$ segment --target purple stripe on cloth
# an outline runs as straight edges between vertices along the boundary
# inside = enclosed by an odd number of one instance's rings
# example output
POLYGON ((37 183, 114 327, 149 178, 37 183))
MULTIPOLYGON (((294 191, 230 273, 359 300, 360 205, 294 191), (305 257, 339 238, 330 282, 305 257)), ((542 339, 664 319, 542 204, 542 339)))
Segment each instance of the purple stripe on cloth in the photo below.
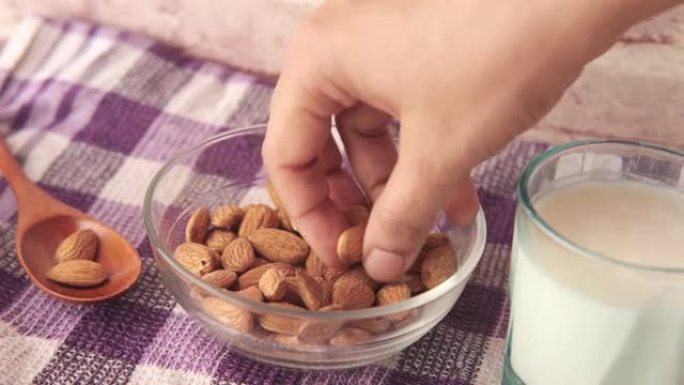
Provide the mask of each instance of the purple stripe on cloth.
POLYGON ((415 375, 399 371, 390 371, 388 376, 384 379, 383 383, 389 385, 470 385, 472 382, 457 379, 431 378, 427 381, 424 375, 415 375))
POLYGON ((89 123, 75 136, 75 140, 99 146, 106 149, 123 153, 130 153, 159 114, 159 110, 138 103, 117 95, 109 93, 103 98, 89 123))
POLYGON ((512 199, 497 195, 479 188, 478 194, 485 216, 487 224, 488 236, 487 242, 498 244, 506 244, 510 245, 512 241, 513 229, 512 223, 514 222, 516 207, 516 201, 512 199))
POLYGON ((49 362, 33 380, 32 384, 38 385, 49 384, 98 384, 126 384, 135 369, 135 364, 123 360, 113 359, 92 351, 78 349, 66 344, 62 344, 49 362))
POLYGON ((237 355, 234 353, 226 353, 220 361, 211 385, 225 384, 226 382, 250 385, 295 385, 300 384, 302 379, 306 376, 306 372, 281 368, 259 363, 248 358, 237 355))
POLYGON ((65 344, 78 350, 95 352, 105 357, 116 359, 132 364, 137 364, 143 354, 145 349, 153 340, 156 334, 163 325, 169 312, 157 310, 118 300, 94 307, 82 317, 80 321, 65 340, 65 344))
POLYGON ((97 197, 91 194, 45 184, 41 182, 37 184, 55 198, 61 201, 77 208, 82 211, 87 212, 94 202, 96 201, 97 197))
POLYGON ((206 374, 210 374, 216 368, 216 363, 224 349, 223 344, 204 330, 198 327, 197 322, 185 315, 171 314, 157 334, 154 340, 147 348, 140 363, 154 365, 164 368, 206 374), (193 357, 193 360, 185 360, 179 357, 193 357))
POLYGON ((497 319, 504 309, 504 304, 506 300, 506 293, 503 289, 483 287, 478 285, 468 284, 464 290, 461 296, 454 307, 445 318, 443 322, 447 325, 456 329, 472 333, 478 333, 484 335, 491 335, 498 323, 497 319))
POLYGON ((60 301, 44 293, 35 286, 28 286, 28 289, 22 292, 21 296, 17 300, 16 305, 0 316, 3 321, 8 322, 15 326, 20 333, 26 335, 57 339, 63 339, 67 337, 86 310, 86 308, 71 305, 60 301))
POLYGON ((16 299, 30 284, 28 280, 19 278, 2 270, 0 272, 0 281, 2 290, 0 290, 0 312, 5 311, 16 299))
POLYGON ((233 180, 242 181, 248 181, 252 179, 262 167, 261 150, 260 145, 264 137, 260 135, 250 135, 225 141, 220 142, 209 147, 199 155, 195 167, 197 171, 202 173, 219 175, 233 180))

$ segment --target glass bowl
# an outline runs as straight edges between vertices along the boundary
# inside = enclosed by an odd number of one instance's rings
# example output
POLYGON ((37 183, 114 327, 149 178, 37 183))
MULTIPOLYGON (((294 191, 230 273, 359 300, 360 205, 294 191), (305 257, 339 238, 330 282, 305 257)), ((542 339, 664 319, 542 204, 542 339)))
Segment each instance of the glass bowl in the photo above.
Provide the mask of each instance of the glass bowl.
POLYGON ((254 301, 229 291, 212 286, 185 269, 173 256, 174 247, 184 242, 185 224, 194 210, 203 206, 213 208, 220 204, 233 203, 242 205, 261 203, 272 205, 265 186, 265 174, 262 167, 261 149, 266 127, 261 125, 221 133, 172 156, 154 176, 146 192, 143 210, 144 222, 163 281, 180 305, 212 333, 228 343, 232 350, 257 360, 283 366, 312 369, 344 368, 365 365, 388 357, 402 350, 420 338, 445 317, 461 294, 483 253, 486 235, 485 219, 481 209, 473 226, 459 228, 451 227, 442 212, 437 219, 434 229, 447 233, 456 251, 459 267, 456 273, 436 287, 398 304, 364 309, 317 312, 304 309, 279 307, 254 301), (334 340, 305 344, 292 337, 271 335, 257 325, 266 318, 296 326, 306 323, 328 333, 336 332, 334 340), (235 322, 236 318, 258 326, 250 328, 235 322))

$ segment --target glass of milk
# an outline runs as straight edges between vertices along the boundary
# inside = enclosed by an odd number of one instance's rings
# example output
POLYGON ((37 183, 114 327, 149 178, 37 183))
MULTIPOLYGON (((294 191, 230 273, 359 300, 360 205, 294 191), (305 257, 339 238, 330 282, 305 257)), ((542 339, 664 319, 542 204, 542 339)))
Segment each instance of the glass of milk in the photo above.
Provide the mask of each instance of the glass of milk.
POLYGON ((535 158, 524 172, 519 185, 519 199, 511 263, 511 319, 503 385, 684 385, 684 152, 648 144, 622 141, 584 141, 557 147, 535 158))

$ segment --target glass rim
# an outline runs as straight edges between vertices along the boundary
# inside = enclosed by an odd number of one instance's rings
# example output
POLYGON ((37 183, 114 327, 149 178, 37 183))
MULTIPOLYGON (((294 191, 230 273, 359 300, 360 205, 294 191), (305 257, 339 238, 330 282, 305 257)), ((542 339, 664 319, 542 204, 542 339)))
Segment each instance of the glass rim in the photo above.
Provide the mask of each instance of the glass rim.
POLYGON ((541 231, 562 246, 586 258, 610 263, 625 268, 649 272, 674 273, 684 273, 684 268, 652 266, 627 262, 614 258, 581 245, 574 241, 570 240, 546 222, 538 212, 528 192, 527 186, 535 172, 547 161, 572 149, 597 145, 613 145, 621 147, 643 148, 670 155, 680 158, 684 166, 684 152, 669 147, 641 141, 623 140, 616 139, 590 140, 573 141, 552 147, 534 157, 525 168, 519 180, 517 189, 520 202, 526 214, 541 231))
POLYGON ((173 252, 161 238, 155 227, 152 218, 152 204, 157 187, 174 165, 181 159, 207 146, 236 136, 252 134, 264 134, 266 124, 258 124, 218 133, 205 140, 180 150, 169 157, 155 174, 147 188, 143 203, 143 222, 150 242, 153 248, 170 267, 173 274, 179 275, 182 279, 212 296, 230 303, 236 303, 248 310, 258 313, 265 313, 293 317, 305 318, 321 321, 354 320, 386 316, 420 307, 445 295, 462 282, 467 281, 484 254, 487 233, 484 213, 481 206, 474 222, 476 237, 469 254, 465 256, 465 263, 448 279, 437 286, 407 300, 396 304, 353 310, 343 310, 323 312, 306 309, 278 307, 265 303, 253 301, 237 294, 214 286, 194 275, 180 264, 173 256, 173 252))

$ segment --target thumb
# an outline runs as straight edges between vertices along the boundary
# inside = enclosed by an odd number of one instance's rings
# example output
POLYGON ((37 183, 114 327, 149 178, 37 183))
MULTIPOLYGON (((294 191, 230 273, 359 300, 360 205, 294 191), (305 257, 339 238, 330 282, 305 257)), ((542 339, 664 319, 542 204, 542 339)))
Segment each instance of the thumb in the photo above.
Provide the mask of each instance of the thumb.
POLYGON ((385 282, 395 280, 411 266, 434 223, 437 212, 442 208, 448 186, 441 185, 440 178, 430 171, 435 168, 403 163, 400 153, 400 158, 384 189, 373 206, 364 237, 364 266, 368 274, 375 280, 385 282))

